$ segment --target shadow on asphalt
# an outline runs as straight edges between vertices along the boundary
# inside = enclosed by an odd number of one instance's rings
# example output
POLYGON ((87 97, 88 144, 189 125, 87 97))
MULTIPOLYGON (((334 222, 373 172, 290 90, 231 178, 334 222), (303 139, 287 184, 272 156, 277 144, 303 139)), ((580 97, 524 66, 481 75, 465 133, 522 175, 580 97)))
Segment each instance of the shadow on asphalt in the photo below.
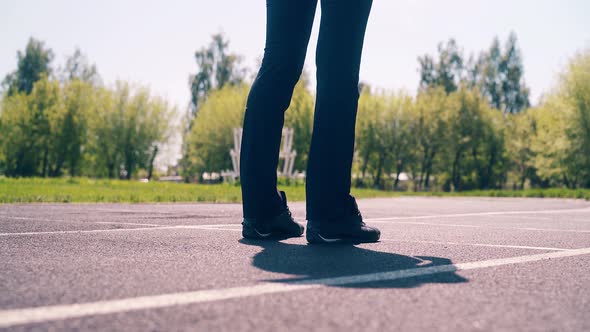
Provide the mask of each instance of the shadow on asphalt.
MULTIPOLYGON (((267 281, 288 283, 309 281, 313 283, 314 279, 331 278, 386 272, 453 264, 449 258, 419 256, 413 257, 361 248, 353 245, 309 245, 291 244, 278 241, 257 241, 242 239, 238 242, 243 244, 261 247, 262 251, 256 254, 252 262, 253 266, 266 271, 292 275, 292 278, 267 280, 267 281)), ((469 280, 453 272, 444 272, 435 274, 392 280, 354 284, 339 285, 333 287, 360 288, 410 288, 429 283, 463 283, 469 280)))

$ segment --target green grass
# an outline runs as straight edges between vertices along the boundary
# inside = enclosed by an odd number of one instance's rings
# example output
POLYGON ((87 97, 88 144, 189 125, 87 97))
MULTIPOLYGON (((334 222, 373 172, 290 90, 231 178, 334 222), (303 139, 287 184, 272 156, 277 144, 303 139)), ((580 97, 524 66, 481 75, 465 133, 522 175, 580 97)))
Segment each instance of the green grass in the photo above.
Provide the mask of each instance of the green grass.
MULTIPOLYGON (((69 203, 96 202, 121 202, 132 203, 155 202, 241 202, 240 186, 231 184, 219 184, 215 185, 153 182, 145 183, 130 181, 78 178, 47 179, 39 178, 25 178, 17 179, 0 177, 0 203, 18 203, 51 202, 69 203)), ((590 190, 586 189, 574 190, 555 188, 553 189, 533 189, 520 191, 500 190, 471 191, 450 193, 434 192, 423 193, 403 192, 391 192, 367 189, 353 189, 353 194, 358 198, 413 196, 480 196, 503 197, 545 197, 576 198, 590 200, 590 190)), ((288 186, 279 186, 286 191, 290 201, 303 201, 305 197, 305 187, 301 184, 288 186)))

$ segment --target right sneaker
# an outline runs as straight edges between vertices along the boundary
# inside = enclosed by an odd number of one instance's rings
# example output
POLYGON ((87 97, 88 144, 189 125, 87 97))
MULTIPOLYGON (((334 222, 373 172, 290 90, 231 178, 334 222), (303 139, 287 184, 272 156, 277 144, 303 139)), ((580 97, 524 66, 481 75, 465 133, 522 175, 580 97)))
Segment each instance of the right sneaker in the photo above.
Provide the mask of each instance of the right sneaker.
POLYGON ((304 231, 304 227, 295 221, 287 205, 287 199, 284 191, 280 191, 283 205, 282 207, 282 211, 278 216, 267 218, 244 218, 242 224, 242 234, 244 238, 251 239, 271 239, 280 238, 301 237, 304 231))
POLYGON ((356 201, 353 196, 350 196, 351 213, 345 217, 339 218, 333 218, 329 220, 313 219, 307 221, 306 237, 308 242, 312 244, 352 243, 367 243, 379 241, 380 235, 380 230, 374 227, 367 226, 363 221, 362 216, 358 208, 356 201))

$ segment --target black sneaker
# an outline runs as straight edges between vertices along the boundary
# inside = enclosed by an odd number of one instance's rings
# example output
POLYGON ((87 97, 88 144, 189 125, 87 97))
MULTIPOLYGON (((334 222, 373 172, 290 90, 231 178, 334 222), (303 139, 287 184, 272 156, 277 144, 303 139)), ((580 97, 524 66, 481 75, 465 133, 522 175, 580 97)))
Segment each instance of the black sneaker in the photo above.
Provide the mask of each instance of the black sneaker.
POLYGON ((353 196, 349 196, 351 209, 350 213, 348 216, 334 220, 322 220, 316 219, 312 220, 308 220, 306 234, 307 241, 312 244, 327 243, 360 243, 377 242, 380 237, 380 232, 378 228, 368 226, 364 223, 356 201, 353 196))
POLYGON ((244 218, 242 223, 243 227, 242 232, 243 237, 249 239, 269 239, 278 238, 301 237, 305 228, 294 220, 287 205, 287 199, 284 191, 280 191, 283 203, 283 211, 277 216, 269 218, 244 218))

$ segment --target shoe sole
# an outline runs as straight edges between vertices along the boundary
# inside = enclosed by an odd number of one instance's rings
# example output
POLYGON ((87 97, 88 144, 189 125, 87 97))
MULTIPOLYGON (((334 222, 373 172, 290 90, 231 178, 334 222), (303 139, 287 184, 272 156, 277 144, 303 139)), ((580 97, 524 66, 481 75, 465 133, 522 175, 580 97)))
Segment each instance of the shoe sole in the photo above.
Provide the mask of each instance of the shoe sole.
POLYGON ((303 233, 297 234, 293 234, 277 231, 266 233, 262 233, 255 229, 255 228, 248 225, 243 225, 242 231, 242 235, 244 238, 251 239, 263 240, 268 239, 283 239, 295 237, 301 237, 303 233))
POLYGON ((347 237, 341 238, 329 238, 325 237, 318 233, 314 232, 306 232, 306 238, 309 244, 350 244, 371 243, 378 242, 380 238, 372 239, 348 238, 347 237))

